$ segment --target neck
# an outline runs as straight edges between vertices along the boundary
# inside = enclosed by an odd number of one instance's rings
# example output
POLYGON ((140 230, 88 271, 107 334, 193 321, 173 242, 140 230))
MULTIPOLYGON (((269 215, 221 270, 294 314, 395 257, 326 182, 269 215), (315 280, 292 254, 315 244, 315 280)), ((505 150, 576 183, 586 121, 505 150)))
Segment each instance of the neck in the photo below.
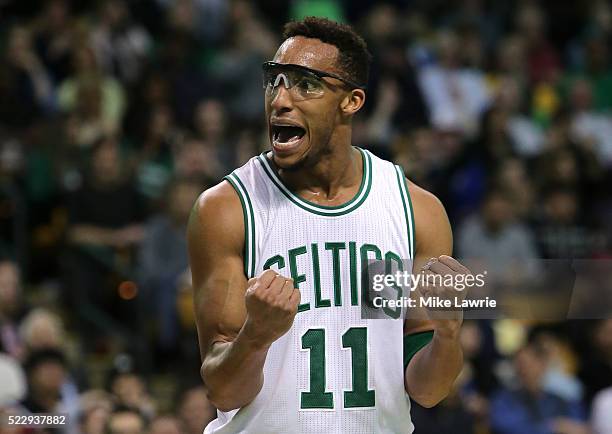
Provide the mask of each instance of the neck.
POLYGON ((322 154, 315 156, 316 160, 312 165, 308 162, 302 167, 294 171, 276 167, 277 172, 285 184, 293 191, 305 199, 326 206, 334 206, 344 203, 352 198, 359 188, 363 174, 362 165, 363 165, 361 153, 350 145, 350 135, 347 140, 336 144, 322 154))

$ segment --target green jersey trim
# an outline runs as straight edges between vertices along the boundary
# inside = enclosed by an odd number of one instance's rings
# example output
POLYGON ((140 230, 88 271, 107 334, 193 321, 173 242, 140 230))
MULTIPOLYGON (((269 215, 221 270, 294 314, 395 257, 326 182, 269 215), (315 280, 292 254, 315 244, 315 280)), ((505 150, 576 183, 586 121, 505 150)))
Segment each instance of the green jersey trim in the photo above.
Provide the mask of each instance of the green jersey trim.
POLYGON ((372 185, 372 161, 368 151, 357 148, 362 155, 363 165, 363 174, 361 183, 358 191, 352 199, 344 204, 337 206, 324 206, 306 200, 296 195, 287 188, 272 168, 269 161, 263 152, 259 157, 259 159, 265 172, 275 186, 292 202, 299 207, 312 213, 323 216, 339 216, 344 215, 358 208, 365 200, 368 196, 372 185))
POLYGON ((425 331, 423 332, 405 335, 403 341, 404 367, 405 370, 409 363, 416 353, 432 341, 434 333, 433 331, 425 331))
POLYGON ((415 241, 414 220, 414 216, 411 198, 410 197, 407 181, 403 171, 401 167, 396 165, 395 167, 397 178, 397 180, 403 207, 405 214, 407 225, 408 244, 410 259, 415 260, 415 241))
POLYGON ((243 212, 244 222, 245 251, 244 254, 244 271, 247 278, 252 278, 255 274, 255 224, 253 208, 250 198, 247 191, 242 182, 235 172, 232 172, 231 174, 224 177, 232 186, 237 193, 241 203, 243 212))

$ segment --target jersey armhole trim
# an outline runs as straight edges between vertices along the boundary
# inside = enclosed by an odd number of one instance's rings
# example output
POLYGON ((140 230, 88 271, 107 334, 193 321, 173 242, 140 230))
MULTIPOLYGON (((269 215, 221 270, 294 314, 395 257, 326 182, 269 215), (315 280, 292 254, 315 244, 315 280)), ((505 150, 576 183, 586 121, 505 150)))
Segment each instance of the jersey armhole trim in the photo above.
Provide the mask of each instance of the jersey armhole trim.
POLYGON ((235 172, 233 172, 223 178, 227 180, 237 193, 240 200, 243 212, 244 224, 245 247, 244 256, 244 271, 247 279, 254 277, 255 271, 255 224, 253 208, 250 198, 247 191, 242 182, 235 172))
POLYGON ((396 176, 406 220, 407 225, 408 249, 410 256, 410 258, 413 262, 415 258, 415 241, 414 218, 413 207, 408 188, 408 184, 402 168, 396 164, 395 166, 396 176))
POLYGON ((434 333, 433 331, 426 331, 407 335, 404 336, 403 343, 404 370, 406 369, 409 363, 417 352, 418 352, 424 347, 432 341, 434 333))

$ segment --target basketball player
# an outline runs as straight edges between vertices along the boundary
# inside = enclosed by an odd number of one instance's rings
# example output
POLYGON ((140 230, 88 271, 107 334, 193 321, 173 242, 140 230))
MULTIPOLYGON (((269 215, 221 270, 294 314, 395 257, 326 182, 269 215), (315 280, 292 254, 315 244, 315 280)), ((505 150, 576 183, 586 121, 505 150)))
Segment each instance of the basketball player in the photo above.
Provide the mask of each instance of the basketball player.
MULTIPOLYGON (((189 222, 188 236, 199 341, 202 360, 201 374, 212 403, 219 409, 218 418, 207 426, 204 433, 365 433, 412 433, 409 396, 428 408, 446 397, 463 363, 458 338, 462 313, 445 320, 398 320, 362 319, 360 304, 360 269, 369 260, 393 261, 412 259, 416 269, 425 265, 429 272, 443 275, 469 272, 451 256, 452 240, 448 219, 441 204, 434 196, 406 180, 400 168, 351 145, 351 120, 364 104, 369 57, 365 42, 349 27, 325 19, 309 18, 285 26, 284 40, 273 60, 263 65, 266 110, 271 150, 253 158, 199 197, 189 222)), ((450 288, 440 287, 431 291, 448 292, 450 288)))

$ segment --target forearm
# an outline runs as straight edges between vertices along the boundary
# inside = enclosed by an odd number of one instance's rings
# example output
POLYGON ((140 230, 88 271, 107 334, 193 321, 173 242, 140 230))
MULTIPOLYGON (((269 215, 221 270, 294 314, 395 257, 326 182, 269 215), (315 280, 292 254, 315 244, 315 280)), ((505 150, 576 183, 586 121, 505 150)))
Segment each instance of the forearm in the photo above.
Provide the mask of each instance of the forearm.
POLYGON ((405 376, 405 387, 410 397, 424 407, 432 407, 445 398, 449 393, 462 368, 463 360, 463 355, 458 336, 458 332, 444 335, 436 331, 431 342, 414 356, 406 369, 405 376))
POLYGON ((227 411, 245 406, 255 398, 263 385, 263 368, 269 347, 256 347, 241 331, 234 341, 225 343, 216 343, 210 355, 205 359, 201 369, 201 375, 208 392, 209 400, 220 410, 227 411))

